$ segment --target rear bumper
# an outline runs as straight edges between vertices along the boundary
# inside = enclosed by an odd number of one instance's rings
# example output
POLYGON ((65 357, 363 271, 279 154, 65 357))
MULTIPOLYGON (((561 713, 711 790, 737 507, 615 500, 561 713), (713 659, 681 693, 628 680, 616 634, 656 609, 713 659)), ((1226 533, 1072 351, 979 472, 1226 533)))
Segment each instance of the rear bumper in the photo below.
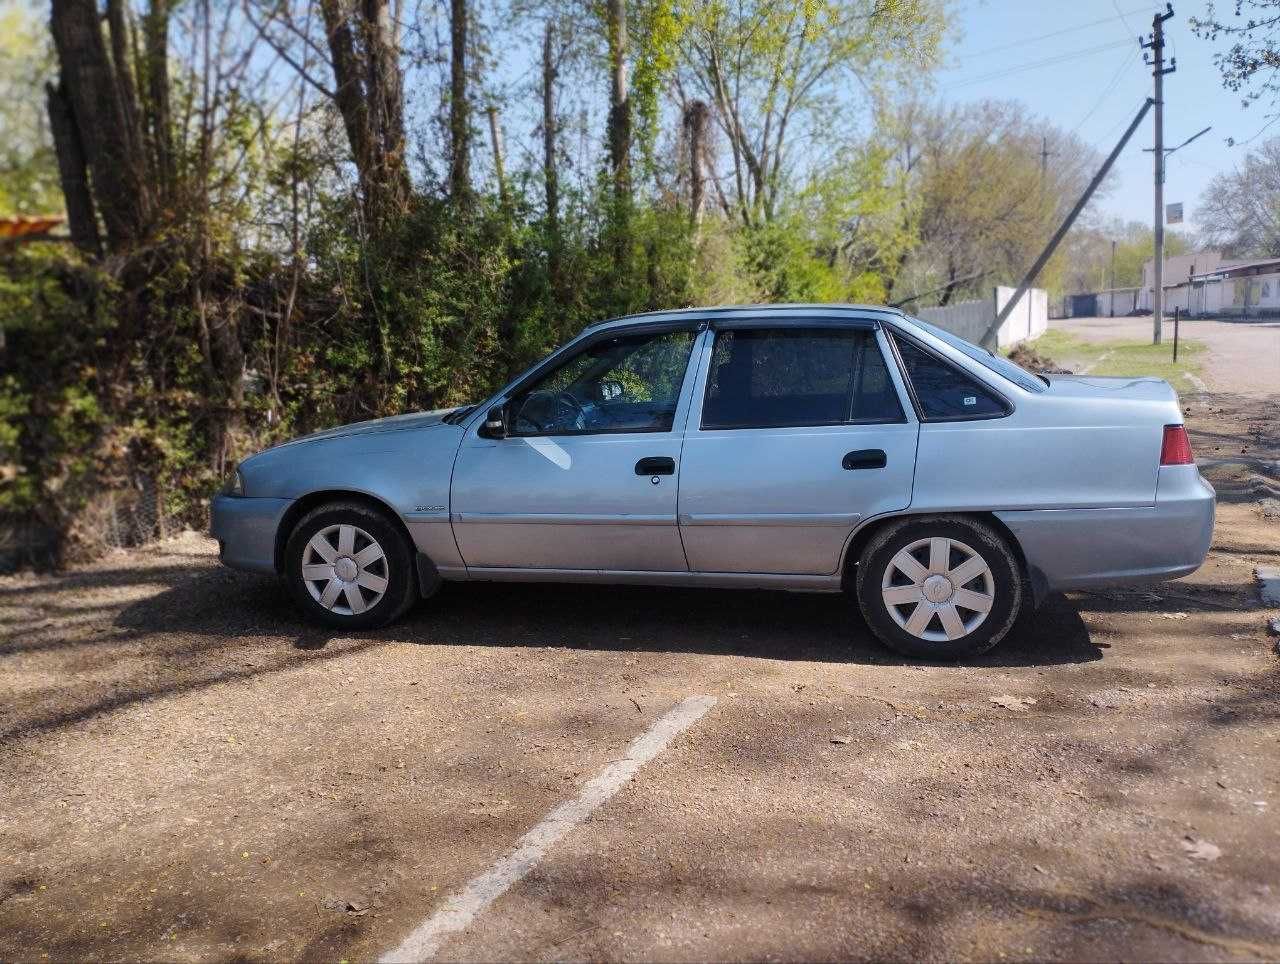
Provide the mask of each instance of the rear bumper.
POLYGON ((1050 591, 1092 588, 1109 585, 1161 581, 1191 574, 1204 562, 1212 537, 1215 509, 1215 492, 1193 465, 1160 467, 1155 505, 1124 508, 1040 510, 996 512, 1018 540, 1035 580, 1050 591))
POLYGON ((219 555, 222 563, 232 568, 267 574, 275 574, 275 552, 276 536, 280 521, 292 501, 287 499, 259 498, 219 495, 213 499, 211 510, 211 533, 219 542, 219 555))

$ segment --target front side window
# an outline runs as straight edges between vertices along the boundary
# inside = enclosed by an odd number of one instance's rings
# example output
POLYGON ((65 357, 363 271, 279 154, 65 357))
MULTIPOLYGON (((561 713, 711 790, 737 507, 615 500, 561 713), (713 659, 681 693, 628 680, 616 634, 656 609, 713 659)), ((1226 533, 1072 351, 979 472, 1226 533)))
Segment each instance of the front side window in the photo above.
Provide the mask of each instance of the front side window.
POLYGON ((872 331, 829 328, 781 328, 777 329, 731 329, 718 332, 712 354, 701 424, 702 429, 722 429, 830 425, 857 422, 894 422, 904 420, 900 402, 872 331))
POLYGON ((670 431, 673 425, 675 412, 695 336, 693 331, 682 330, 619 336, 595 342, 515 396, 508 407, 512 434, 527 435, 670 431))
POLYGON ((924 418, 936 420, 974 419, 998 417, 1008 414, 1008 409, 1003 400, 961 371, 924 350, 909 340, 895 337, 895 341, 909 381, 924 418))

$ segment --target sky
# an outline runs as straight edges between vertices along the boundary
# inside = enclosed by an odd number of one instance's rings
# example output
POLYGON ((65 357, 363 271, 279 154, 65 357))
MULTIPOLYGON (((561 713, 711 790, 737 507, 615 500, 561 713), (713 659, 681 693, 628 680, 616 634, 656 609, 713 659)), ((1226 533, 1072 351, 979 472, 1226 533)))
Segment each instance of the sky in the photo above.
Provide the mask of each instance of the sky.
MULTIPOLYGON (((938 76, 938 93, 946 102, 961 103, 989 98, 1018 99, 1060 128, 1074 130, 1105 157, 1152 89, 1151 69, 1143 64, 1136 37, 1150 33, 1152 14, 1165 5, 1140 0, 957 0, 954 17, 962 34, 948 42, 948 65, 938 76)), ((1233 169, 1243 158, 1250 140, 1266 122, 1262 104, 1242 109, 1240 95, 1224 90, 1212 59, 1215 45, 1192 34, 1189 16, 1205 14, 1206 0, 1174 2, 1175 17, 1165 23, 1167 54, 1177 57, 1177 71, 1165 76, 1165 145, 1171 148, 1208 125, 1214 129, 1172 155, 1167 162, 1165 202, 1183 202, 1188 227, 1194 229, 1194 211, 1212 175, 1233 169), (1238 146, 1228 147, 1226 138, 1234 137, 1238 146)), ((1116 163, 1116 187, 1096 207, 1100 214, 1151 223, 1153 212, 1153 168, 1152 159, 1153 127, 1151 111, 1116 163)), ((1232 3, 1219 3, 1219 11, 1229 14, 1232 3)))

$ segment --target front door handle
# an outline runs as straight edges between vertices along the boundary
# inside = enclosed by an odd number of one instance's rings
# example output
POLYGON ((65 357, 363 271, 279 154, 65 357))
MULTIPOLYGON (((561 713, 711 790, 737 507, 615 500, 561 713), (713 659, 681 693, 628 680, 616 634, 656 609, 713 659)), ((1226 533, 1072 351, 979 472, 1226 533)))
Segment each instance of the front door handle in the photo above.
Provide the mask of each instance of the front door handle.
POLYGON ((886 453, 879 449, 868 449, 852 451, 843 456, 842 468, 846 470, 873 469, 885 468, 887 462, 886 453))
POLYGON ((639 460, 635 466, 635 475, 642 476, 673 475, 675 471, 675 459, 668 457, 647 457, 639 460))

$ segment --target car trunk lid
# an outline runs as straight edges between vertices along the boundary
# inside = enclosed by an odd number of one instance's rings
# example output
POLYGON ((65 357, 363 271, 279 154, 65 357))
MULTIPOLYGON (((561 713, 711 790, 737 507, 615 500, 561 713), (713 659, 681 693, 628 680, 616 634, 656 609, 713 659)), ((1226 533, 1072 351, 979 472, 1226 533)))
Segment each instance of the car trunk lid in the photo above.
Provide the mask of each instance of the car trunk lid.
POLYGON ((1047 375, 1048 394, 1059 397, 1129 400, 1149 402, 1168 402, 1177 403, 1177 394, 1169 382, 1153 377, 1119 377, 1076 375, 1047 375))

